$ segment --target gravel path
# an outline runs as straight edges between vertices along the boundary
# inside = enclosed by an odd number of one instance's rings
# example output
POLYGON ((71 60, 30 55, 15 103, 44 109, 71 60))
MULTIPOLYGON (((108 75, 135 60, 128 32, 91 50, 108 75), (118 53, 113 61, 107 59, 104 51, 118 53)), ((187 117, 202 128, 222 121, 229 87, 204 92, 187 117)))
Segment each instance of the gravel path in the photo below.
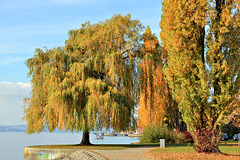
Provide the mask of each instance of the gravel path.
POLYGON ((138 147, 129 149, 121 150, 91 150, 91 151, 99 154, 106 158, 106 159, 111 160, 152 160, 151 158, 146 156, 146 153, 149 149, 157 147, 155 146, 147 146, 145 147, 138 147))

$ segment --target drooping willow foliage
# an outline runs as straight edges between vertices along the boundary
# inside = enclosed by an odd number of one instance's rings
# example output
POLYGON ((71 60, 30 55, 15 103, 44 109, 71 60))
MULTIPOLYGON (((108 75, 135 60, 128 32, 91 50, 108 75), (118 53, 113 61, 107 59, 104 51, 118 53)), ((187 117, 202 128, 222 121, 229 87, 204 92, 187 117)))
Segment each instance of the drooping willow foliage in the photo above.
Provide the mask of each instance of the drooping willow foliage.
POLYGON ((140 34, 143 28, 141 24, 138 20, 132 20, 129 14, 125 16, 114 15, 111 19, 94 24, 87 22, 79 29, 69 31, 69 39, 65 42, 65 46, 52 49, 37 49, 33 58, 29 58, 26 62, 29 72, 28 74, 31 79, 32 89, 31 97, 25 99, 25 108, 24 113, 28 128, 27 133, 41 132, 45 126, 52 132, 56 127, 62 130, 81 131, 87 131, 104 128, 112 128, 116 130, 125 130, 135 125, 135 121, 134 114, 137 101, 137 68, 136 58, 139 53, 141 38, 140 34))

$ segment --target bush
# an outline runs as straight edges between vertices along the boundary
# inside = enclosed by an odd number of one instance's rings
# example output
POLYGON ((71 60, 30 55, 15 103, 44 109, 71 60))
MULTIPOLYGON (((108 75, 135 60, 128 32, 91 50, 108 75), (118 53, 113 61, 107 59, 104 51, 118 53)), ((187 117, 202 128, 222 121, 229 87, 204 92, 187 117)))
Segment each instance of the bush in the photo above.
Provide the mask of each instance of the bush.
POLYGON ((200 153, 204 152, 204 153, 208 152, 212 152, 210 153, 217 151, 216 149, 218 149, 217 147, 211 144, 212 140, 212 138, 214 135, 214 131, 215 130, 211 129, 202 128, 200 129, 199 130, 195 132, 194 140, 195 144, 194 142, 194 148, 196 152, 200 153))
POLYGON ((174 132, 169 129, 165 126, 157 125, 148 125, 144 130, 140 138, 140 142, 143 143, 159 143, 160 139, 165 139, 166 141, 166 143, 183 143, 185 139, 185 135, 176 131, 174 132))
POLYGON ((185 136, 185 141, 189 143, 194 143, 193 138, 190 132, 184 131, 183 133, 185 136))

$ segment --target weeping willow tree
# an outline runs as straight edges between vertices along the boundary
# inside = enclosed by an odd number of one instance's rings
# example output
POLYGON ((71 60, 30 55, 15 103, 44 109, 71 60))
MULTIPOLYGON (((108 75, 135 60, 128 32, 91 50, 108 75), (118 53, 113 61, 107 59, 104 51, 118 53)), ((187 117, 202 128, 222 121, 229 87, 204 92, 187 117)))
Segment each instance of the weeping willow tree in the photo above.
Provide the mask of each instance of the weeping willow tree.
POLYGON ((220 152, 218 148, 218 144, 221 127, 228 115, 235 111, 238 105, 231 105, 234 100, 240 86, 240 78, 239 74, 240 68, 240 9, 239 0, 163 0, 163 14, 161 20, 160 26, 162 30, 160 36, 163 45, 168 55, 168 60, 164 70, 165 75, 174 97, 182 114, 184 120, 187 124, 194 138, 195 143, 194 147, 197 152, 220 152))
POLYGON ((69 39, 65 42, 65 46, 52 49, 46 50, 37 49, 33 58, 29 58, 26 62, 29 71, 28 75, 31 77, 32 90, 30 98, 25 98, 25 104, 24 117, 27 122, 27 133, 42 132, 45 126, 51 131, 58 127, 60 130, 83 131, 83 136, 81 144, 87 145, 90 144, 89 137, 90 130, 96 130, 104 128, 112 128, 116 130, 125 130, 135 125, 134 108, 136 104, 137 92, 136 84, 137 80, 136 57, 139 52, 140 34, 143 28, 141 24, 138 20, 132 20, 129 14, 125 16, 114 15, 111 19, 94 24, 87 22, 79 29, 69 31, 69 39))
POLYGON ((162 60, 161 56, 160 47, 157 37, 152 33, 148 26, 143 36, 142 59, 140 62, 140 75, 139 79, 140 83, 140 94, 138 114, 139 122, 138 122, 140 127, 144 128, 149 125, 155 125, 159 124, 163 125, 166 107, 166 101, 165 97, 166 89, 166 81, 162 78, 164 78, 162 71, 162 60))

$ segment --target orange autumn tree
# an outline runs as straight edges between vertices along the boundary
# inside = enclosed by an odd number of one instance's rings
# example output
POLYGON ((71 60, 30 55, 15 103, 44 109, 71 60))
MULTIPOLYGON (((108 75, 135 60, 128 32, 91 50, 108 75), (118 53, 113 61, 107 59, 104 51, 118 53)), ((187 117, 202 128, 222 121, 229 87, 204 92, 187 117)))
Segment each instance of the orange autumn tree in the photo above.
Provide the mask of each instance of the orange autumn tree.
POLYGON ((164 69, 164 73, 168 82, 169 86, 172 90, 174 99, 178 102, 178 106, 184 120, 188 126, 194 139, 194 149, 198 152, 220 153, 218 146, 219 138, 221 131, 221 127, 226 121, 226 117, 234 112, 239 106, 235 105, 231 105, 234 101, 240 86, 240 75, 239 77, 240 67, 240 5, 239 0, 187 0, 164 0, 160 25, 161 29, 160 37, 162 42, 162 46, 166 49, 168 56, 168 61, 164 69))
POLYGON ((151 124, 155 125, 158 124, 163 124, 164 120, 165 111, 166 105, 165 96, 166 84, 163 78, 164 78, 162 71, 162 63, 161 54, 157 37, 151 33, 151 31, 148 26, 143 36, 142 60, 140 64, 140 95, 138 115, 139 121, 139 126, 143 128, 151 124))

